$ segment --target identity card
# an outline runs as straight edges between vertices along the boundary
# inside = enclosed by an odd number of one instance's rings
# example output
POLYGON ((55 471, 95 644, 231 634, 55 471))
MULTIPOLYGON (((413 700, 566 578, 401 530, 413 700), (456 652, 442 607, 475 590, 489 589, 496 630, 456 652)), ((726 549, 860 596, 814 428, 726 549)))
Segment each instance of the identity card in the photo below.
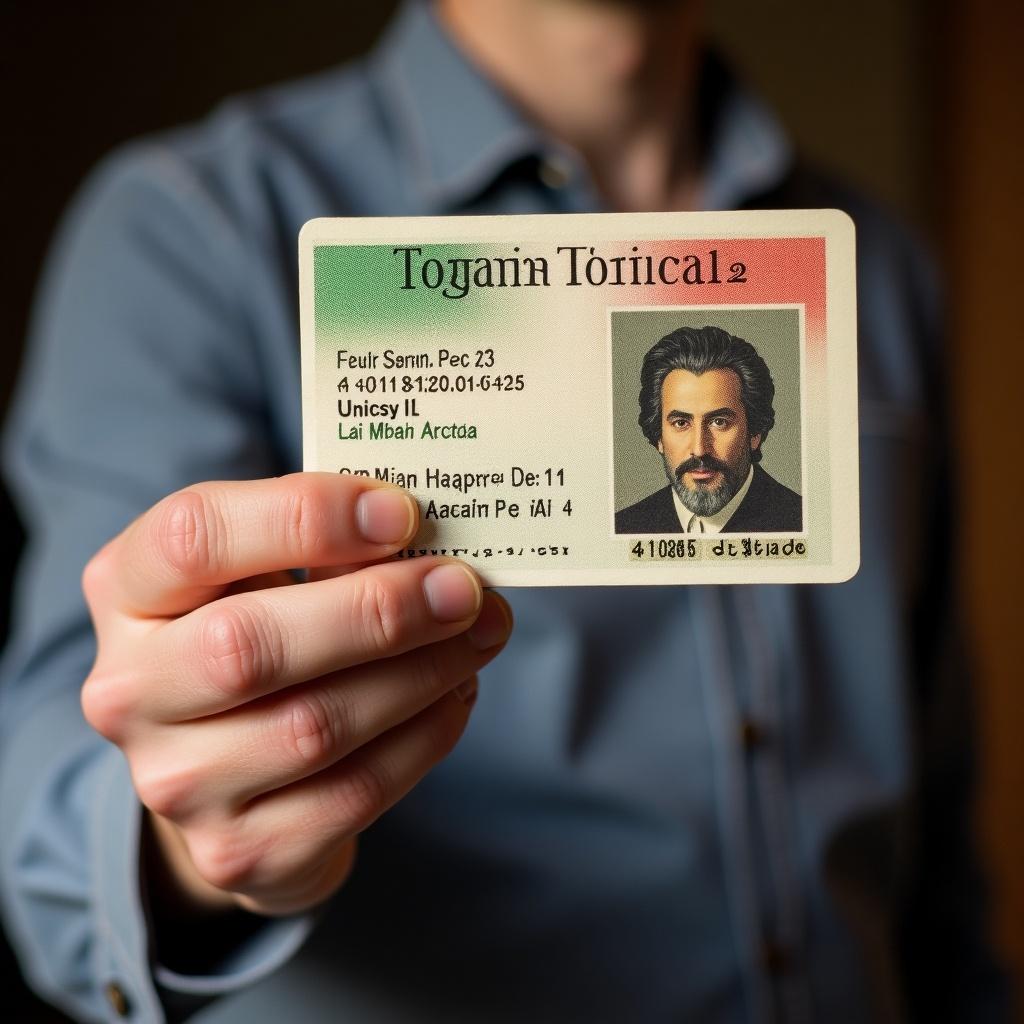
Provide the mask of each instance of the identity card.
POLYGON ((399 559, 439 553, 463 558, 491 585, 553 585, 842 582, 859 566, 856 320, 853 224, 841 211, 809 211, 316 219, 299 236, 305 469, 355 474, 407 488, 419 502, 422 527, 399 559))

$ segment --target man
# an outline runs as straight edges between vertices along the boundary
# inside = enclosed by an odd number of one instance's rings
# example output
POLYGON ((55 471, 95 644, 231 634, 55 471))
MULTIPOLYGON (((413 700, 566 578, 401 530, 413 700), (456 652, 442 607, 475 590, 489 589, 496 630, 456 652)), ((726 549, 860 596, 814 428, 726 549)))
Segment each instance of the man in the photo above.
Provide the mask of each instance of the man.
POLYGON ((773 403, 775 386, 767 366, 751 344, 710 325, 701 329, 680 328, 659 341, 646 353, 641 372, 639 424, 646 438, 660 452, 669 484, 665 488, 616 513, 615 530, 620 534, 793 532, 802 529, 801 497, 761 469, 762 447, 775 421, 773 403))
POLYGON ((902 425, 944 421, 927 367, 937 360, 933 294, 913 247, 874 207, 800 168, 772 116, 699 47, 699 4, 507 0, 408 3, 375 52, 351 68, 228 105, 203 125, 135 145, 99 169, 70 216, 41 296, 26 380, 8 437, 7 464, 32 536, 22 575, 14 637, 3 666, 0 873, 7 918, 30 980, 52 998, 86 1019, 164 1020, 200 1010, 205 1024, 274 1021, 862 1021, 897 1017, 904 1005, 925 1021, 999 1008, 984 945, 967 830, 970 763, 946 562, 948 520, 942 444, 902 425), (300 465, 295 235, 310 216, 745 206, 842 205, 858 219, 864 458, 862 572, 843 587, 551 589, 485 596, 474 576, 452 560, 380 561, 415 529, 416 511, 400 491, 352 478, 288 473, 300 465), (911 516, 912 508, 943 510, 933 523, 911 516))

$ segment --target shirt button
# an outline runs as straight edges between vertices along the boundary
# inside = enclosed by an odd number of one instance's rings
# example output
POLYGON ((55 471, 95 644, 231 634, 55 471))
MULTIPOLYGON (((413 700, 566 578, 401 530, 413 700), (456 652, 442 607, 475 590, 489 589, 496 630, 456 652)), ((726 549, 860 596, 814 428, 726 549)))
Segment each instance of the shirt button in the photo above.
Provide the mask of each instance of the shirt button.
POLYGON ((538 174, 541 181, 545 186, 553 190, 559 190, 565 188, 571 180, 572 171, 567 159, 557 155, 551 155, 542 160, 538 169, 538 174))
POLYGON ((753 753, 764 745, 767 740, 767 734, 765 728, 750 718, 744 718, 740 725, 740 741, 743 748, 747 753, 753 753))
POLYGON ((118 983, 111 981, 105 987, 105 995, 110 1006, 118 1017, 127 1017, 130 1012, 130 1007, 126 994, 118 983))

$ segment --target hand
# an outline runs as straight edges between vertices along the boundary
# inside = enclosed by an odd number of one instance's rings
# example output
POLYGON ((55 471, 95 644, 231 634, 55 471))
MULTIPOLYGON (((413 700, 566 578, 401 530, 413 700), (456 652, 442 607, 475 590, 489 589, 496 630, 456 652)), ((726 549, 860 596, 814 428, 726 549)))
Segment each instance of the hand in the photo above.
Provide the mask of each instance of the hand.
POLYGON ((288 914, 319 903, 341 886, 352 865, 357 835, 413 787, 457 743, 476 695, 475 673, 499 652, 512 627, 509 608, 462 563, 437 557, 378 563, 408 542, 417 529, 417 504, 404 492, 361 477, 310 473, 263 481, 201 484, 162 500, 101 550, 85 569, 83 585, 98 637, 98 657, 81 695, 86 719, 126 754, 138 796, 149 810, 157 846, 179 890, 194 907, 240 907, 263 914, 288 914), (297 567, 323 570, 320 578, 297 584, 287 570, 297 567))

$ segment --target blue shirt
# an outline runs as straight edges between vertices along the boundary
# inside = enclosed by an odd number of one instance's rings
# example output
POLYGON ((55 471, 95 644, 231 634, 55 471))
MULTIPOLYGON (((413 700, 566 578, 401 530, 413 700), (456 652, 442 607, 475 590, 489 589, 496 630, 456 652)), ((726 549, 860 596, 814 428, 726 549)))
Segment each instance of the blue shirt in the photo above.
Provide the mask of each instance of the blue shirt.
POLYGON ((133 145, 94 173, 58 238, 38 304, 25 379, 6 440, 7 469, 32 534, 17 593, 17 623, 3 667, 0 856, 6 920, 32 982, 57 1002, 85 1017, 115 1019, 103 992, 113 982, 126 994, 131 1018, 150 1021, 200 1007, 201 1021, 847 1021, 997 1017, 1002 993, 985 952, 967 823, 971 795, 969 701, 956 640, 944 526, 938 327, 934 290, 911 243, 875 207, 800 167, 772 115, 711 61, 703 74, 704 206, 842 206, 858 221, 863 568, 843 586, 511 590, 518 627, 506 652, 483 674, 479 701, 457 751, 364 836, 356 874, 321 913, 269 924, 205 972, 184 977, 156 963, 139 872, 139 810, 122 756, 84 724, 77 699, 95 648, 78 581, 83 565, 100 546, 166 493, 198 480, 271 476, 301 465, 295 235, 311 216, 585 211, 600 206, 583 166, 531 126, 457 51, 424 5, 411 3, 368 59, 334 73, 228 102, 204 124, 133 145))

